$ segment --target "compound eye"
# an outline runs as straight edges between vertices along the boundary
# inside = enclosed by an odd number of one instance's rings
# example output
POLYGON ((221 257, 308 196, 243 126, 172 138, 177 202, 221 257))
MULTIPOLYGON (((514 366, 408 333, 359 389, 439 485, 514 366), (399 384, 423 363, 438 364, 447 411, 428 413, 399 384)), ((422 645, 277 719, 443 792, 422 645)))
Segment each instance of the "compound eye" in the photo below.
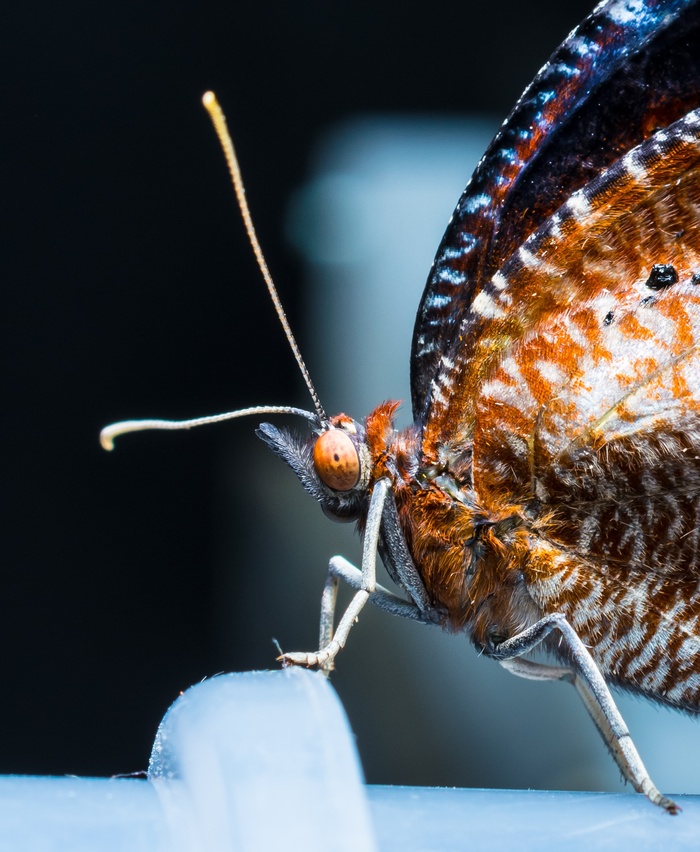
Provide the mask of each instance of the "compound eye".
POLYGON ((330 429, 319 436, 314 446, 313 457, 315 469, 319 477, 325 485, 336 491, 350 491, 358 483, 360 476, 360 462, 356 448, 349 436, 340 429, 330 429))

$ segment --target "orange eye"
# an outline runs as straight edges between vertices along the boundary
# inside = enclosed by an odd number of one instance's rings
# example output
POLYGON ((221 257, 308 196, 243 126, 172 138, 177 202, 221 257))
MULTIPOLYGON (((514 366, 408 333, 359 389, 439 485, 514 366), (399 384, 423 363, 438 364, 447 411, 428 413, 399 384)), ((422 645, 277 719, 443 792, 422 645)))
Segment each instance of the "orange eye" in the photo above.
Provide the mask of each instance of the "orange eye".
POLYGON ((357 483, 360 476, 360 464, 357 451, 350 437, 340 429, 332 429, 323 433, 316 441, 313 454, 314 464, 317 473, 324 484, 336 491, 350 491, 357 483))

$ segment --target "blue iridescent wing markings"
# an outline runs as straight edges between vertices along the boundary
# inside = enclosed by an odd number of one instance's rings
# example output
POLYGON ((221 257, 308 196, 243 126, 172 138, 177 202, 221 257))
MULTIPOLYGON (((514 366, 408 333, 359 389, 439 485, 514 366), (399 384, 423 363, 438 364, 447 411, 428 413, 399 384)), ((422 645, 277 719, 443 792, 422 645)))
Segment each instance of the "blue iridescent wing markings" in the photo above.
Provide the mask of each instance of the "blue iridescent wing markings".
POLYGON ((469 348, 482 329, 484 318, 469 309, 477 292, 488 287, 490 278, 506 260, 570 195, 648 136, 700 105, 700 0, 614 0, 600 5, 562 44, 522 96, 487 151, 461 197, 437 253, 417 314, 411 357, 411 382, 414 419, 424 424, 429 416, 431 394, 441 370, 441 359, 456 346, 469 348))

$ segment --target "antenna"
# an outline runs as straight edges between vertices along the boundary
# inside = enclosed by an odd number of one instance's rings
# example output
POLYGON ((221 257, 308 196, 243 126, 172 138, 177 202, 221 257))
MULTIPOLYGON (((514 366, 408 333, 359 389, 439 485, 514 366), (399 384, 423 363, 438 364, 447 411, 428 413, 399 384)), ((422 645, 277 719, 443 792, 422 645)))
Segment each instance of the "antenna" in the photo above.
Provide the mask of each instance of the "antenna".
POLYGON ((262 416, 270 414, 290 414, 304 417, 317 426, 318 420, 315 414, 295 407, 287 406, 257 406, 220 414, 179 421, 149 419, 122 421, 109 425, 100 431, 100 442, 104 450, 111 451, 114 447, 114 438, 130 432, 152 430, 185 430, 203 425, 221 422, 246 416, 262 416))
POLYGON ((288 321, 259 242, 248 206, 238 161, 222 110, 213 92, 206 92, 202 100, 209 114, 226 159, 237 201, 254 254, 277 314, 311 396, 316 414, 292 406, 258 406, 220 414, 179 421, 147 419, 117 422, 106 427, 100 432, 100 443, 105 450, 113 450, 115 438, 125 433, 155 429, 162 430, 180 430, 252 415, 287 414, 302 416, 318 427, 328 423, 328 418, 321 404, 288 321))
POLYGON ((202 101, 209 114, 225 156, 237 201, 251 246, 277 314, 311 396, 317 415, 322 422, 327 422, 327 417, 318 397, 297 343, 291 329, 260 245, 247 202, 245 190, 238 161, 224 114, 213 92, 209 91, 204 94, 202 101))

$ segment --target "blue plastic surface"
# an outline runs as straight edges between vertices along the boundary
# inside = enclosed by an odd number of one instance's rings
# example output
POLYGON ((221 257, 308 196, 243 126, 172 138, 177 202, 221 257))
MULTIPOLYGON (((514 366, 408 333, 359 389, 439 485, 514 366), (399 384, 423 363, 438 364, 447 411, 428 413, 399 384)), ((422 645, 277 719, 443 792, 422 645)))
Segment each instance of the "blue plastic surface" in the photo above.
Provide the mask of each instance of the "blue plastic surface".
POLYGON ((149 776, 158 791, 172 834, 172 850, 280 849, 321 850, 371 850, 375 848, 360 765, 347 719, 337 696, 323 675, 296 668, 275 672, 256 672, 220 676, 202 683, 185 692, 169 710, 159 728, 149 765, 149 776))
POLYGON ((219 676, 189 689, 173 704, 160 725, 152 753, 149 780, 0 777, 0 852, 127 850, 131 852, 217 852, 273 850, 351 850, 355 852, 433 850, 636 849, 698 849, 700 845, 700 796, 677 796, 684 813, 672 818, 639 795, 363 786, 353 735, 331 684, 320 674, 298 669, 219 676))
POLYGON ((457 852, 463 850, 517 850, 521 852, 548 850, 635 850, 696 850, 700 848, 700 796, 673 796, 683 809, 683 814, 673 817, 652 805, 643 797, 635 794, 423 788, 368 786, 367 790, 377 835, 378 848, 384 852, 439 850, 443 852, 457 852))
POLYGON ((168 830, 155 788, 145 780, 126 778, 108 779, 60 777, 0 776, 0 852, 114 852, 124 850, 132 852, 153 852, 168 849, 168 830))

